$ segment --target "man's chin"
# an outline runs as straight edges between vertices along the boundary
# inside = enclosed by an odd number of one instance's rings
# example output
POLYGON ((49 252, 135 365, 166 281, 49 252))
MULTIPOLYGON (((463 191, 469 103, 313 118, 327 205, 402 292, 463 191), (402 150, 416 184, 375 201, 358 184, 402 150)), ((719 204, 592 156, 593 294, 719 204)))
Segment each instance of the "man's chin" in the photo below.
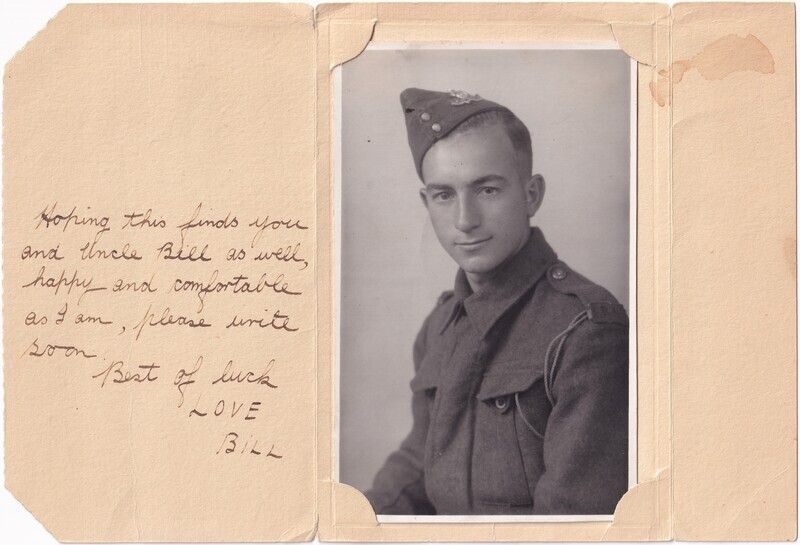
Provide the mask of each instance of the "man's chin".
POLYGON ((473 260, 462 260, 458 262, 460 268, 464 270, 465 273, 472 275, 488 275, 496 268, 491 264, 479 259, 473 260))

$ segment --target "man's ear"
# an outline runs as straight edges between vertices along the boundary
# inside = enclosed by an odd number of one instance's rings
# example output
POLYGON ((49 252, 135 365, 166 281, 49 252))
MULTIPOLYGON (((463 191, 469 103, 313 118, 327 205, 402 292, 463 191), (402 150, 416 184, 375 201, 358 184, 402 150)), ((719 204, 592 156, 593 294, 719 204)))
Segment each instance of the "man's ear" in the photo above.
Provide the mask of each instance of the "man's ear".
POLYGON ((528 217, 533 217, 541 205, 542 204, 545 192, 545 180, 541 175, 537 174, 530 177, 525 184, 528 217))
POLYGON ((428 208, 428 196, 426 190, 424 186, 420 189, 419 194, 422 201, 422 202, 426 209, 428 208))

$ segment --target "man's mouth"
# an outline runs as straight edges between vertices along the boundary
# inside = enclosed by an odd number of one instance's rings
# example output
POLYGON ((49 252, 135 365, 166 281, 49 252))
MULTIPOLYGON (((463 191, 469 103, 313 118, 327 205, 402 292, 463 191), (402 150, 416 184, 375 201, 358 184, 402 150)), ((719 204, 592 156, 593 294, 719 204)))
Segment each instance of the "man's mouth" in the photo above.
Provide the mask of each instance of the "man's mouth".
POLYGON ((471 240, 456 242, 455 245, 463 249, 469 250, 478 248, 484 243, 491 239, 491 237, 482 238, 471 240))

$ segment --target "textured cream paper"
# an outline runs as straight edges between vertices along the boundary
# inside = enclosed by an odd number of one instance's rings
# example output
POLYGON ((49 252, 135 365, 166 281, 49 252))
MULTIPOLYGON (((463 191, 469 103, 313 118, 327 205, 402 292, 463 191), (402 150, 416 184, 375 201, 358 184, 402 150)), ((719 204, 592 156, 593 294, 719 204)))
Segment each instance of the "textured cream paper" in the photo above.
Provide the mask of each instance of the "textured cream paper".
POLYGON ((315 531, 314 273, 315 269, 313 11, 308 5, 71 5, 59 13, 6 67, 4 107, 4 293, 7 487, 57 539, 74 541, 231 540, 244 541, 312 539, 315 531), (218 285, 244 274, 257 292, 209 292, 175 291, 176 280, 218 285), (83 260, 80 249, 106 227, 94 250, 139 252, 140 260, 104 258, 89 247, 83 260), (149 222, 125 228, 125 214, 144 213, 132 223, 149 222), (117 279, 139 288, 113 292, 117 279), (263 323, 226 328, 236 318, 263 323), (214 223, 179 228, 205 219, 214 223), (213 325, 188 327, 186 321, 213 325), (23 260, 26 245, 34 255, 23 260))
POLYGON ((794 4, 681 4, 674 8, 672 102, 672 204, 673 398, 672 402, 675 538, 686 540, 790 540, 796 538, 797 518, 796 294, 795 261, 796 149, 794 4))

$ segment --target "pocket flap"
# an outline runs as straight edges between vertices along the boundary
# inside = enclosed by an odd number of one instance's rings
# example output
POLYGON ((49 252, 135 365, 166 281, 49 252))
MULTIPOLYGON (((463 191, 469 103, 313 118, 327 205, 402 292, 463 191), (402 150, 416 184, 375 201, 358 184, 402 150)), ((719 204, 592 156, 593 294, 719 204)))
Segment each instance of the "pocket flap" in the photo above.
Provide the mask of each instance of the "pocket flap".
POLYGON ((432 364, 434 362, 425 362, 423 359, 423 363, 410 383, 411 390, 415 393, 430 389, 433 389, 437 387, 439 378, 439 366, 432 364))
POLYGON ((543 368, 537 368, 526 362, 526 364, 516 366, 512 369, 508 369, 491 371, 484 376, 481 386, 477 395, 479 400, 484 401, 494 398, 526 391, 537 381, 541 379, 543 375, 543 368))

